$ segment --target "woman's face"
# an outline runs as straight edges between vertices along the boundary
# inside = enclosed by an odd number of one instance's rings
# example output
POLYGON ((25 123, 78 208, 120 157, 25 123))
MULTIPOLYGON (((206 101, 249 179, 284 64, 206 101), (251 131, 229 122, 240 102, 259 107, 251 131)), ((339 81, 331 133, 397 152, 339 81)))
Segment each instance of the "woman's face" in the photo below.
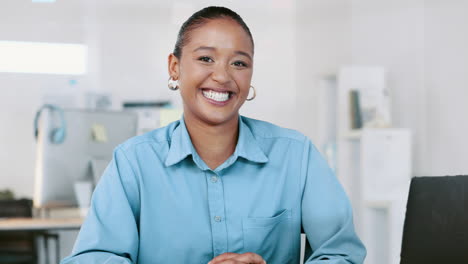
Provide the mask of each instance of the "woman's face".
POLYGON ((169 71, 171 76, 179 80, 179 87, 184 104, 184 118, 194 118, 208 124, 213 125, 223 124, 230 121, 237 121, 238 112, 248 96, 253 70, 253 47, 250 37, 238 23, 230 19, 214 19, 189 32, 189 41, 182 49, 182 54, 179 61, 172 53, 169 57, 169 71))

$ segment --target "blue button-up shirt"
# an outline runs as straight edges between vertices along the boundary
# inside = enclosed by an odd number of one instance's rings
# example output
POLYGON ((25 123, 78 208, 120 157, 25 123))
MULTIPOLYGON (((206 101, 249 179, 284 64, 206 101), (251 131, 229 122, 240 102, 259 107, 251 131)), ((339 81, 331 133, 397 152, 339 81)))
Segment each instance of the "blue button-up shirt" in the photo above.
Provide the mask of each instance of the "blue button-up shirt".
POLYGON ((262 256, 269 264, 299 263, 301 226, 306 234, 313 253, 305 263, 341 264, 362 263, 365 255, 365 248, 356 235, 354 229, 350 204, 337 179, 317 150, 307 138, 298 132, 276 126, 266 122, 240 117, 238 142, 234 153, 215 170, 211 170, 199 156, 193 146, 183 119, 149 133, 131 139, 116 148, 113 159, 95 189, 89 214, 81 229, 71 256, 61 263, 80 263, 84 264, 101 263, 201 263, 205 264, 217 255, 227 252, 254 252, 262 256))

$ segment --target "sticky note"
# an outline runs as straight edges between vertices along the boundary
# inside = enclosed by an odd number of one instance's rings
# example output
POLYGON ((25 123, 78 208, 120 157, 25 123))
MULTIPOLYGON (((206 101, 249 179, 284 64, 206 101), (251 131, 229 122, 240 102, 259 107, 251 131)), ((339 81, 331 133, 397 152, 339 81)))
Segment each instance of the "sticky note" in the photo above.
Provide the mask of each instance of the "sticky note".
POLYGON ((92 129, 92 134, 93 140, 97 142, 104 143, 108 141, 107 132, 106 127, 100 124, 93 124, 92 129))

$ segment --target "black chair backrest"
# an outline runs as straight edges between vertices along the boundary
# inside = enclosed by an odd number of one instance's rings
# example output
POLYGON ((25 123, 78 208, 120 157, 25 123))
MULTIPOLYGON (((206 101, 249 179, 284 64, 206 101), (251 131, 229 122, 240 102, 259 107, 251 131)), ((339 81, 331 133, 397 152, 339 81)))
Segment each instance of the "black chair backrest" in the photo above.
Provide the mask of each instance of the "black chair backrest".
POLYGON ((446 176, 444 177, 418 177, 412 179, 409 194, 403 236, 400 264, 415 264, 468 263, 468 176, 446 176))
POLYGON ((19 200, 0 200, 0 218, 15 217, 32 217, 32 200, 28 199, 21 199, 19 200))
MULTIPOLYGON (((37 263, 37 255, 36 250, 35 237, 32 232, 18 231, 2 231, 0 234, 0 263, 10 263, 33 264, 37 263)), ((6 218, 11 217, 32 217, 32 200, 26 199, 22 199, 18 200, 0 200, 0 217, 6 218)))

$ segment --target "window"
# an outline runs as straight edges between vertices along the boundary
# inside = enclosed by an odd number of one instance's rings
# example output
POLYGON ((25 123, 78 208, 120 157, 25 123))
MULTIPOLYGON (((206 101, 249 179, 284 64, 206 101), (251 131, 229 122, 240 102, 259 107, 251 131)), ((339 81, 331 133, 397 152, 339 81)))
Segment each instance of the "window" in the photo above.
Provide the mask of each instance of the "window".
POLYGON ((0 41, 0 72, 30 73, 51 74, 82 75, 86 73, 86 68, 87 46, 82 44, 48 43, 36 42, 0 41))

